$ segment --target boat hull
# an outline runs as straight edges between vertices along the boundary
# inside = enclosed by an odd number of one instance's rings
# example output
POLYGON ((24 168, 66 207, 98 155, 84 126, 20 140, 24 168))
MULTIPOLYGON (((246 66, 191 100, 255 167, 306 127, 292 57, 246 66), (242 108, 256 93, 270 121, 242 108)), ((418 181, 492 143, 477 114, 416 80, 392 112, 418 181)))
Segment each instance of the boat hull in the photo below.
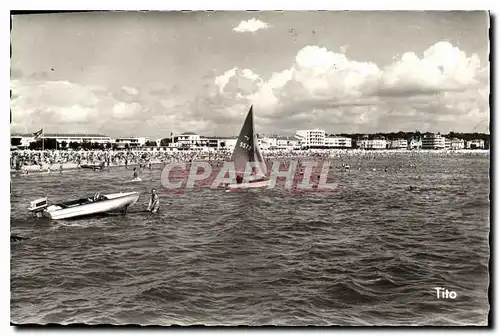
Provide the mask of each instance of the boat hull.
POLYGON ((120 210, 133 205, 138 201, 140 194, 139 192, 130 192, 126 193, 118 193, 103 195, 108 199, 100 201, 68 207, 63 207, 56 204, 49 207, 43 211, 43 216, 52 219, 66 219, 99 214, 111 211, 120 210))
POLYGON ((140 182, 143 180, 139 177, 135 178, 134 178, 130 180, 124 182, 127 183, 131 183, 140 182))
POLYGON ((267 188, 269 184, 269 180, 262 180, 264 181, 259 181, 250 183, 232 184, 228 185, 227 190, 227 192, 238 190, 261 188, 267 188))
POLYGON ((102 167, 102 165, 94 164, 83 164, 79 166, 81 167, 79 168, 86 169, 93 169, 93 170, 97 169, 101 169, 102 167))

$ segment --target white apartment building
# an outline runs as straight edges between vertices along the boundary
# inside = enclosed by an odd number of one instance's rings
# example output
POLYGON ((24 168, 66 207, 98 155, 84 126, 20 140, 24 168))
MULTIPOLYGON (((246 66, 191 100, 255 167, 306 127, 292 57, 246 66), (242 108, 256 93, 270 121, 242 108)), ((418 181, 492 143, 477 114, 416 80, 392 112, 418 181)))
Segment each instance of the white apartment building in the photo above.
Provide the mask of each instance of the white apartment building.
POLYGON ((450 149, 454 150, 458 150, 466 148, 465 147, 465 141, 462 139, 455 138, 451 139, 451 144, 450 149))
POLYGON ((325 146, 335 148, 352 148, 352 139, 347 137, 331 136, 325 138, 325 146))
MULTIPOLYGON (((179 135, 172 135, 173 142, 169 143, 169 147, 178 149, 189 150, 227 150, 232 151, 236 147, 237 137, 211 136, 202 136, 198 134, 190 132, 186 132, 179 135)), ((260 145, 262 141, 262 149, 265 149, 268 144, 270 140, 268 139, 258 139, 260 145)))
POLYGON ((300 130, 296 131, 296 137, 300 139, 300 145, 302 148, 307 147, 325 146, 325 142, 326 134, 324 130, 316 129, 312 129, 314 130, 300 130))
POLYGON ((230 148, 228 147, 234 148, 236 143, 237 138, 235 137, 223 137, 209 136, 205 137, 201 136, 200 139, 201 144, 207 148, 213 149, 216 150, 224 150, 230 148))
POLYGON ((432 133, 425 133, 422 139, 422 149, 443 149, 446 147, 445 138, 441 136, 440 132, 436 134, 432 133))
POLYGON ((445 145, 445 149, 451 149, 451 140, 447 138, 444 138, 445 145))
POLYGON ((387 140, 383 139, 372 139, 364 138, 357 141, 357 146, 361 149, 371 150, 380 149, 386 149, 387 147, 387 140))
POLYGON ((467 141, 466 147, 469 149, 484 149, 485 147, 485 145, 484 140, 480 139, 474 139, 470 141, 467 141))
POLYGON ((129 148, 136 147, 141 147, 145 145, 145 144, 148 140, 148 138, 144 137, 129 137, 127 138, 116 138, 114 142, 117 146, 119 148, 125 148, 127 145, 129 148))
POLYGON ((172 142, 169 143, 169 147, 174 148, 181 150, 202 150, 210 148, 218 148, 220 144, 219 138, 215 137, 205 137, 193 132, 185 132, 178 135, 171 134, 172 142))
POLYGON ((193 148, 199 146, 201 142, 201 136, 198 134, 191 132, 185 132, 179 135, 174 135, 173 138, 177 140, 176 141, 171 143, 171 146, 176 147, 182 147, 193 148))
POLYGON ((408 146, 408 141, 405 139, 394 139, 396 140, 391 140, 389 144, 389 148, 394 149, 406 149, 408 146))
POLYGON ((290 137, 285 136, 281 136, 276 138, 276 149, 281 150, 289 150, 300 149, 300 145, 301 139, 294 136, 290 137))

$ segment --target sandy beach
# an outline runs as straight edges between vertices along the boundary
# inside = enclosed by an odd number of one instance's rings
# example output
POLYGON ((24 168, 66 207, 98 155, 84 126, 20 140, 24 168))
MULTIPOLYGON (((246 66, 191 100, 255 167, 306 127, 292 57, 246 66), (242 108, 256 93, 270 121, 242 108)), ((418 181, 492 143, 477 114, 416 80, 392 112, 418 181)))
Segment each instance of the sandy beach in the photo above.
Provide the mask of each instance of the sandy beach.
MULTIPOLYGON (((294 158, 299 158, 303 159, 309 157, 314 158, 315 154, 325 155, 333 159, 340 159, 349 157, 370 158, 377 156, 397 156, 401 155, 434 156, 450 156, 459 154, 482 155, 489 153, 489 150, 461 150, 457 151, 445 150, 360 150, 330 150, 328 151, 312 151, 308 152, 302 151, 295 153, 290 153, 264 152, 264 156, 268 159, 273 160, 284 160, 294 158)), ((23 170, 29 173, 43 173, 63 171, 69 171, 79 169, 77 163, 73 162, 67 162, 62 164, 58 163, 51 164, 43 163, 42 168, 38 165, 27 165, 23 166, 23 170)), ((124 161, 119 161, 115 164, 111 162, 109 167, 120 167, 125 166, 124 161)), ((197 156, 197 161, 204 161, 209 158, 204 156, 204 152, 197 156)), ((160 159, 154 159, 150 161, 154 165, 162 164, 160 159)), ((132 161, 127 166, 138 167, 140 163, 132 161)), ((11 174, 21 174, 20 170, 11 169, 11 174)), ((220 157, 214 160, 223 160, 220 157)), ((109 166, 105 165, 105 169, 109 166)))
MULTIPOLYGON (((78 168, 78 163, 67 162, 69 163, 65 163, 59 164, 60 163, 50 164, 43 164, 41 169, 40 165, 24 165, 23 170, 29 173, 40 173, 57 172, 61 170, 64 171, 68 171, 75 170, 83 168, 78 168)), ((109 167, 119 167, 126 165, 123 163, 116 164, 110 163, 109 167)), ((20 170, 11 169, 11 174, 20 174, 23 172, 20 170)), ((139 166, 139 163, 129 163, 128 166, 139 166)), ((156 162, 152 162, 153 165, 161 163, 158 161, 156 162)), ((104 168, 107 168, 106 164, 104 168)))

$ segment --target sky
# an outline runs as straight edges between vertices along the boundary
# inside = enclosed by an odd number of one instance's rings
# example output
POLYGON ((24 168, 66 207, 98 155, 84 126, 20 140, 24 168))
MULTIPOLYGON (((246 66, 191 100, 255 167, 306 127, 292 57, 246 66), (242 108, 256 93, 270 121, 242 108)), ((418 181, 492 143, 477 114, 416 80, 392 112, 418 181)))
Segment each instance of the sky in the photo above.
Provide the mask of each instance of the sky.
POLYGON ((46 133, 97 133, 115 137, 130 136, 165 137, 171 133, 194 132, 203 135, 234 136, 239 132, 249 107, 253 104, 256 131, 260 133, 291 135, 298 129, 320 128, 330 133, 365 133, 401 131, 462 132, 489 132, 489 18, 486 12, 333 12, 322 11, 300 12, 125 12, 61 13, 12 16, 11 94, 12 132, 33 132, 43 127, 46 133))

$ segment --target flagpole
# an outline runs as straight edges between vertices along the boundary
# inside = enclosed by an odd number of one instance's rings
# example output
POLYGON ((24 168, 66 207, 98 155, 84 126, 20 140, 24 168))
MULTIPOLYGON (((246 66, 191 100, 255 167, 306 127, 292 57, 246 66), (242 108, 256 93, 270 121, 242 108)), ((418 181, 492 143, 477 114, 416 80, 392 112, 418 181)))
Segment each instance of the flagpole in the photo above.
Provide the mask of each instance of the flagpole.
POLYGON ((41 133, 42 139, 42 151, 44 151, 44 129, 42 126, 42 135, 41 133))

